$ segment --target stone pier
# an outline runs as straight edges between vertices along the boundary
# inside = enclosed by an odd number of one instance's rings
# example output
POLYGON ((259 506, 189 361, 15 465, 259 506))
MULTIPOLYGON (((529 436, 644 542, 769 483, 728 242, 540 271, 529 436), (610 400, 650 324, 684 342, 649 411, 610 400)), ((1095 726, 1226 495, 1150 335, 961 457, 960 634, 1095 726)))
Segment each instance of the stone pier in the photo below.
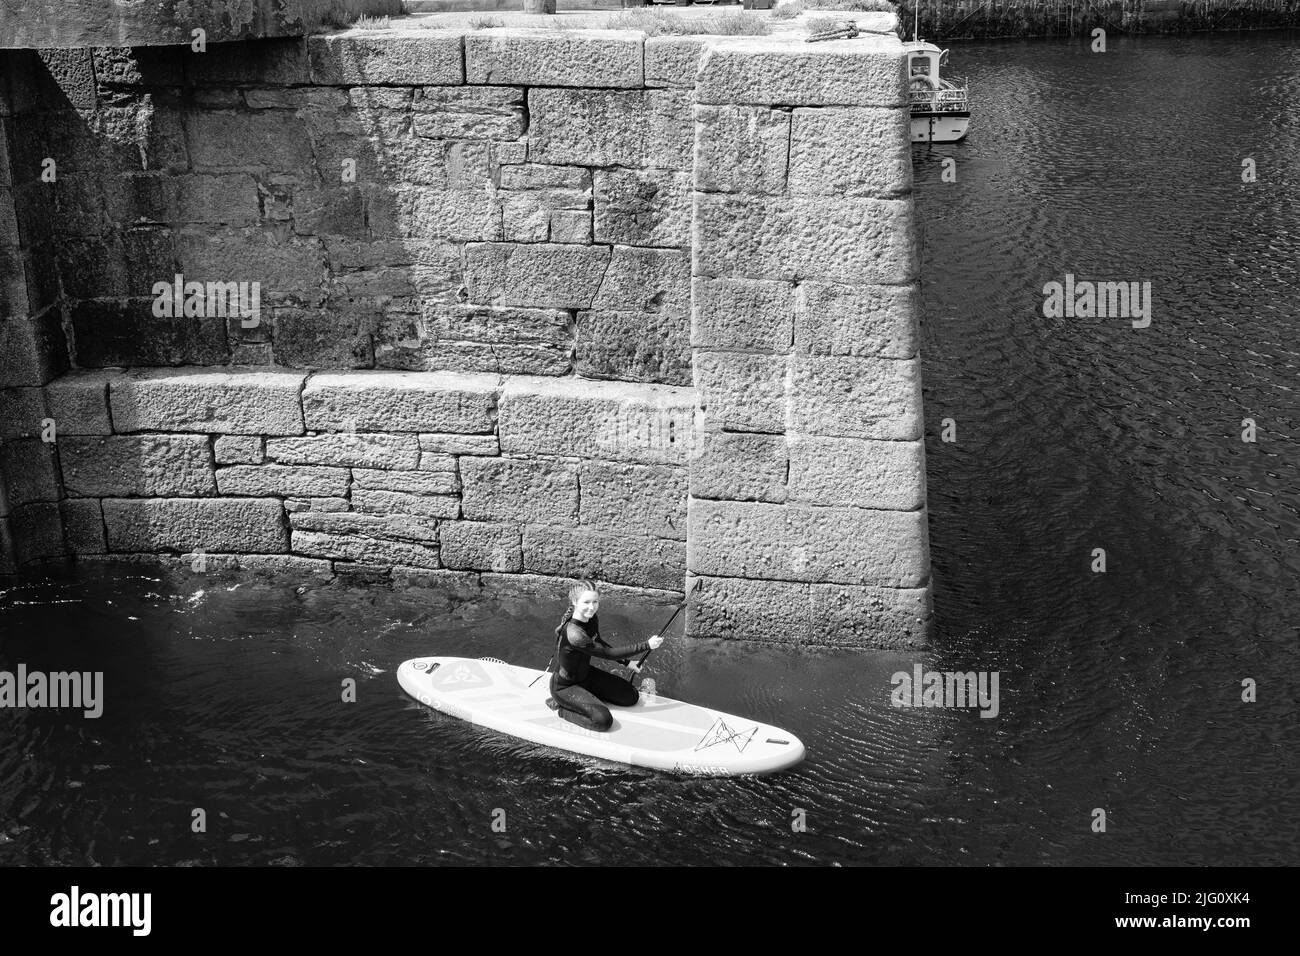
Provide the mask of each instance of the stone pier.
POLYGON ((648 36, 637 30, 438 27, 437 18, 316 34, 281 17, 257 40, 239 31, 199 52, 170 36, 10 33, 25 48, 0 52, 0 573, 55 559, 198 561, 220 567, 470 585, 491 580, 550 582, 585 574, 615 585, 689 594, 687 633, 701 637, 886 647, 924 643, 930 621, 916 248, 902 50, 889 15, 857 14, 863 37, 810 45, 793 23, 768 36, 648 36), (221 297, 241 284, 258 289, 256 315, 221 297))

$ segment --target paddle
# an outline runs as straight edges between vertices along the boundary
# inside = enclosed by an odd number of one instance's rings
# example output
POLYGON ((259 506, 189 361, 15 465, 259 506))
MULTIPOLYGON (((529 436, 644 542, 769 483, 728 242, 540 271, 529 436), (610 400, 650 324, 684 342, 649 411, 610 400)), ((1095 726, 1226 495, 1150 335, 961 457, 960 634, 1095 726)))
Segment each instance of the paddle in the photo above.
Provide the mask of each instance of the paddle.
MULTIPOLYGON (((657 633, 661 636, 670 627, 677 616, 687 605, 687 600, 689 597, 689 591, 682 602, 678 604, 673 614, 668 621, 657 633)), ((626 665, 636 673, 639 673, 644 663, 653 652, 653 648, 645 652, 633 665, 626 665)))

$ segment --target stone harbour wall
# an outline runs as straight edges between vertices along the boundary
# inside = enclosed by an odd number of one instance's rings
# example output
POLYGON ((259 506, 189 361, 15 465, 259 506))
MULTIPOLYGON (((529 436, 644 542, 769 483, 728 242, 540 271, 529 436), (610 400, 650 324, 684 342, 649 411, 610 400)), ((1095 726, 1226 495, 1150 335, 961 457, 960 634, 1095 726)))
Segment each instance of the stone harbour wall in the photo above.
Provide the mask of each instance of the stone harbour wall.
POLYGON ((41 191, 64 285, 71 361, 79 368, 233 364, 320 368, 378 368, 585 376, 689 386, 692 106, 689 91, 643 86, 641 34, 459 35, 436 32, 388 37, 358 31, 356 36, 218 45, 201 54, 187 49, 85 50, 50 74, 41 107, 11 120, 21 168, 39 173, 44 157, 57 159, 57 179, 41 191), (163 324, 154 313, 154 284, 184 280, 257 282, 262 316, 255 327, 218 315, 178 316, 163 324), (57 98, 70 87, 84 92, 75 110, 57 98))
POLYGON ((168 553, 256 567, 329 573, 415 573, 436 581, 441 570, 568 575, 577 567, 605 581, 679 591, 684 573, 686 525, 686 445, 620 444, 626 421, 675 421, 688 434, 694 405, 690 390, 654 386, 610 385, 594 396, 578 395, 545 379, 454 373, 264 371, 193 368, 72 372, 44 388, 44 416, 58 423, 57 472, 46 472, 24 496, 54 499, 61 481, 68 548, 78 555, 168 553))
MULTIPOLYGON (((65 556, 56 445, 40 440, 45 412, 43 386, 69 370, 69 351, 65 332, 51 191, 40 179, 41 165, 24 152, 25 137, 17 131, 25 124, 37 124, 50 102, 67 102, 67 97, 52 80, 40 83, 37 78, 51 73, 36 53, 0 51, 0 573, 12 572, 19 562, 34 562, 65 556)), ((57 71, 60 56, 48 58, 57 71)))
POLYGON ((930 619, 915 245, 901 47, 884 21, 880 34, 811 46, 798 37, 647 37, 638 32, 498 29, 366 31, 212 46, 207 54, 167 47, 0 54, 6 73, 0 253, 17 271, 6 277, 0 360, 0 570, 61 556, 194 559, 243 568, 460 581, 477 576, 592 576, 612 584, 690 592, 686 626, 692 636, 884 646, 924 642, 930 619), (259 315, 157 314, 158 283, 257 282, 259 315), (42 182, 42 161, 54 157, 58 177, 42 182))
POLYGON ((931 614, 919 351, 919 310, 907 114, 893 56, 894 44, 879 40, 808 44, 766 38, 709 46, 696 75, 691 345, 700 414, 698 459, 690 469, 687 552, 692 631, 713 635, 772 634, 806 643, 899 643, 922 634, 931 614))

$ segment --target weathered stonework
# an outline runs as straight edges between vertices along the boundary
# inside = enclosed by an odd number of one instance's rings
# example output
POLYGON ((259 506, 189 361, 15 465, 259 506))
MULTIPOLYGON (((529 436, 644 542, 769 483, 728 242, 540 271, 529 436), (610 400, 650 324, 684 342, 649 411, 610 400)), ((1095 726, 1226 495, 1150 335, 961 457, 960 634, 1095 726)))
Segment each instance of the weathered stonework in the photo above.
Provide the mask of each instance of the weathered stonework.
POLYGON ((466 251, 466 282, 470 300, 484 305, 521 306, 569 309, 590 308, 608 268, 610 252, 606 247, 563 244, 492 244, 470 245, 466 251))
POLYGON ((410 494, 433 495, 454 495, 460 491, 460 483, 454 470, 439 471, 421 470, 417 472, 359 468, 353 468, 351 472, 354 490, 400 492, 410 494))
POLYGON ((214 443, 215 462, 219 465, 242 464, 261 464, 265 459, 265 440, 260 436, 219 436, 214 443))
POLYGON ((694 185, 700 192, 753 193, 780 195, 785 191, 791 144, 791 114, 782 110, 751 106, 714 106, 698 105, 694 116, 699 129, 696 141, 694 185))
POLYGON ((641 534, 684 541, 686 537, 687 476, 684 468, 587 461, 580 467, 581 497, 579 520, 580 525, 615 531, 628 527, 636 528, 641 534))
POLYGON ((460 499, 454 495, 419 495, 393 491, 379 490, 353 489, 351 499, 354 508, 357 512, 390 515, 412 515, 429 518, 444 518, 453 519, 459 517, 460 499))
POLYGON ((286 464, 309 465, 333 465, 366 468, 415 470, 420 464, 420 451, 418 439, 415 435, 355 434, 344 433, 297 438, 269 438, 266 445, 266 456, 273 461, 286 464))
POLYGON ((342 561, 366 563, 382 568, 398 565, 429 568, 439 568, 437 550, 423 545, 376 539, 359 535, 339 534, 293 530, 291 540, 293 550, 302 554, 342 561))
POLYGON ((6 487, 5 499, 9 507, 16 508, 25 504, 40 502, 56 502, 63 496, 54 445, 37 438, 19 438, 0 443, 0 475, 6 487))
POLYGON ((109 381, 109 395, 115 432, 163 430, 246 435, 300 435, 304 429, 299 394, 305 375, 278 371, 236 371, 192 368, 133 372, 109 381))
POLYGON ((215 571, 321 575, 451 591, 595 576, 610 587, 693 591, 685 625, 692 636, 897 647, 925 642, 930 615, 915 237, 902 48, 888 31, 812 46, 792 32, 766 38, 645 35, 604 30, 408 29, 394 27, 223 45, 219 55, 102 43, 40 55, 0 53, 0 567, 0 573, 68 554, 189 568, 197 550, 215 571), (158 282, 258 282, 255 316, 210 304, 165 318, 154 313, 158 282), (58 181, 38 181, 43 156, 59 157, 58 181))
POLYGON ((801 433, 895 440, 917 440, 922 433, 920 365, 918 360, 808 356, 795 355, 791 358, 789 415, 792 429, 801 433))
POLYGON ((466 78, 471 84, 510 83, 531 86, 613 87, 641 87, 643 80, 643 38, 640 33, 600 30, 559 31, 540 33, 530 30, 493 30, 468 33, 465 38, 466 78))
POLYGON ((275 498, 155 498, 125 499, 105 498, 102 502, 109 552, 175 551, 190 552, 201 550, 267 553, 288 551, 288 535, 281 503, 275 498))
POLYGON ((348 469, 316 466, 289 466, 268 464, 264 465, 238 465, 217 469, 216 483, 219 493, 226 496, 262 496, 273 495, 287 497, 298 495, 307 496, 342 496, 347 493, 349 481, 348 469))
POLYGON ((391 84, 452 84, 464 82, 464 61, 460 38, 452 35, 431 33, 413 36, 394 36, 368 32, 358 35, 309 37, 306 42, 311 71, 311 82, 319 85, 360 86, 391 84))
POLYGON ((211 450, 206 436, 196 435, 150 435, 87 437, 66 437, 58 442, 64 486, 69 497, 167 496, 178 497, 194 497, 217 494, 219 489, 214 477, 211 450))
POLYGON ((881 511, 841 507, 816 508, 803 506, 691 499, 687 551, 691 569, 702 574, 782 580, 909 587, 923 586, 930 575, 924 512, 881 511))
POLYGON ((912 185, 911 149, 908 114, 902 110, 877 107, 843 107, 839 108, 800 108, 793 111, 790 131, 788 184, 792 195, 891 196, 909 193, 912 185))
POLYGON ((671 588, 681 581, 685 570, 684 556, 680 547, 659 539, 625 536, 573 528, 527 527, 523 537, 523 562, 525 571, 558 576, 586 576, 611 582, 656 587, 671 588))
POLYGON ((569 373, 570 316, 562 310, 450 305, 432 303, 425 306, 420 316, 396 315, 383 317, 375 334, 375 356, 377 364, 393 368, 496 372, 500 374, 544 374, 563 375, 569 373))
POLYGON ((691 202, 689 174, 663 170, 629 170, 617 169, 596 170, 594 175, 595 235, 596 242, 651 247, 663 247, 681 244, 689 237, 691 202))
POLYGON ((817 643, 920 644, 928 638, 930 607, 915 278, 917 270, 902 59, 892 39, 882 36, 810 46, 750 39, 705 46, 697 74, 693 236, 692 368, 700 402, 698 449, 690 470, 686 567, 697 590, 687 621, 687 633, 817 643))
POLYGON ((788 499, 814 505, 849 505, 862 508, 911 511, 925 506, 925 477, 924 446, 921 441, 877 441, 792 435, 787 436, 789 458, 788 499))
POLYGON ((627 91, 611 90, 575 90, 536 88, 529 91, 529 159, 546 163, 598 166, 655 167, 686 170, 690 168, 691 101, 688 95, 674 90, 627 91))
POLYGON ((794 346, 799 352, 813 355, 880 356, 890 358, 912 358, 917 354, 919 329, 919 291, 915 285, 886 285, 864 286, 805 281, 798 286, 794 311, 794 346))
POLYGON ((512 524, 474 521, 470 520, 444 524, 441 531, 440 559, 447 568, 472 569, 483 569, 496 572, 520 572, 523 568, 521 544, 522 538, 518 527, 512 524))
POLYGON ((785 429, 787 360, 785 356, 735 352, 707 352, 696 349, 694 363, 700 406, 706 420, 714 427, 727 430, 779 433, 785 429))
POLYGON ((629 312, 592 310, 578 313, 573 359, 574 368, 585 377, 652 382, 685 386, 691 384, 691 354, 689 346, 689 316, 684 312, 629 312))
POLYGON ((917 269, 911 225, 912 215, 910 201, 812 196, 771 198, 697 193, 694 244, 697 276, 795 280, 819 279, 842 283, 869 282, 899 284, 914 281, 917 269))
POLYGON ((787 482, 790 463, 785 435, 712 431, 702 431, 695 436, 700 450, 691 460, 689 472, 689 492, 695 498, 784 503, 787 497, 787 482))
POLYGON ((906 102, 905 62, 893 37, 864 36, 851 40, 836 40, 813 46, 779 37, 751 38, 708 46, 697 78, 696 93, 698 103, 715 105, 862 106, 904 107, 906 102))
POLYGON ((576 467, 553 462, 505 458, 469 458, 462 461, 463 512, 466 519, 494 521, 532 521, 552 525, 574 524, 577 520, 578 502, 578 479, 576 467))
POLYGON ((119 376, 118 371, 72 372, 51 383, 45 389, 49 416, 54 420, 58 435, 110 435, 113 430, 109 415, 108 395, 110 382, 119 376))
POLYGON ((312 376, 303 391, 302 398, 305 425, 308 429, 398 432, 491 432, 496 381, 492 377, 444 373, 363 372, 353 374, 329 373, 312 376))
POLYGON ((684 464, 688 459, 695 400, 691 390, 652 386, 520 378, 506 384, 499 403, 498 434, 503 452, 514 455, 553 455, 596 458, 604 460, 649 463, 684 464))
MULTIPOLYGON (((795 286, 791 283, 762 280, 699 278, 693 282, 693 319, 691 344, 699 348, 730 349, 749 349, 783 354, 791 349, 795 314, 795 286)), ((806 322, 808 326, 820 319, 810 308, 806 322)), ((798 287, 801 291, 809 284, 805 283, 798 287)))
POLYGON ((691 88, 695 86, 697 72, 707 39, 700 36, 681 36, 665 35, 649 37, 645 40, 644 67, 646 87, 678 87, 691 88))

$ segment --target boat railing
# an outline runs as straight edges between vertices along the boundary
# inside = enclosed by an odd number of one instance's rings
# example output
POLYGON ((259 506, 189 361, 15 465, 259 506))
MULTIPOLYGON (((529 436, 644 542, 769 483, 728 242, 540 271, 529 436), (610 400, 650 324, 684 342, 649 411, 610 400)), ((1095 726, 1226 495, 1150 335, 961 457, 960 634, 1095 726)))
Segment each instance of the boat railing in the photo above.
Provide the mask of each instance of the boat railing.
POLYGON ((914 108, 942 111, 947 110, 965 110, 968 102, 968 93, 966 87, 952 89, 948 88, 937 90, 911 91, 909 98, 910 105, 914 108))

